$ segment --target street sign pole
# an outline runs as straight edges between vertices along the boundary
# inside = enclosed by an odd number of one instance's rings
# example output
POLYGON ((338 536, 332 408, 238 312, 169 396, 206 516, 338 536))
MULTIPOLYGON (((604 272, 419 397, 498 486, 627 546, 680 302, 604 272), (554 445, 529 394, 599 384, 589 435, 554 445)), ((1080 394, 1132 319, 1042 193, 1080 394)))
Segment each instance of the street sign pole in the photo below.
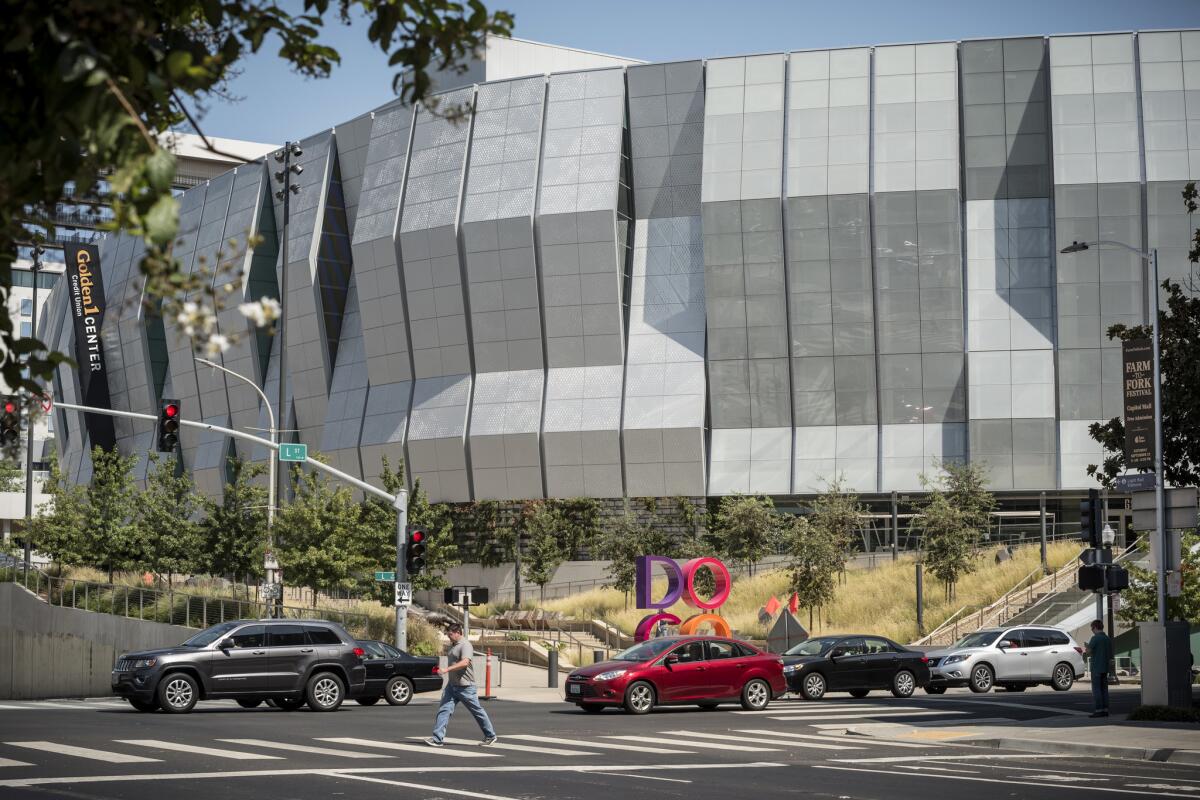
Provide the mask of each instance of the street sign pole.
MULTIPOLYGON (((1153 376, 1154 384, 1154 442, 1156 487, 1156 533, 1163 555, 1167 553, 1167 544, 1165 521, 1166 506, 1164 496, 1165 480, 1163 457, 1162 416, 1162 387, 1160 355, 1158 255, 1156 248, 1151 250, 1149 264, 1151 275, 1151 305, 1153 376)), ((1158 623, 1163 624, 1167 622, 1166 605, 1166 557, 1159 559, 1157 574, 1157 603, 1158 623)))
MULTIPOLYGON (((408 494, 406 488, 400 488, 395 497, 393 505, 397 512, 395 579, 397 583, 405 583, 409 580, 406 571, 406 531, 408 515, 408 494)), ((403 650, 407 650, 407 621, 408 605, 395 605, 395 644, 397 648, 403 650)))

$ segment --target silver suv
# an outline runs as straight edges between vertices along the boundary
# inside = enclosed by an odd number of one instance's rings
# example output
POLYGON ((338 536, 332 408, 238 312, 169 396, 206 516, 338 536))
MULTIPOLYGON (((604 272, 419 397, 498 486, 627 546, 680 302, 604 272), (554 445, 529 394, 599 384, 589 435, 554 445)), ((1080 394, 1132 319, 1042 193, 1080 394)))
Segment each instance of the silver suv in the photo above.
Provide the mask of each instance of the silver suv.
POLYGON ((294 710, 306 703, 314 711, 336 711, 345 699, 361 691, 365 683, 364 651, 340 625, 322 620, 240 620, 213 625, 173 648, 122 654, 112 672, 112 692, 127 699, 137 711, 190 712, 198 700, 232 698, 245 708, 253 708, 266 701, 285 710, 294 710))
POLYGON ((931 678, 926 690, 930 694, 942 694, 948 687, 967 686, 975 693, 986 693, 996 685, 1011 691, 1022 691, 1029 686, 1048 684, 1056 690, 1064 691, 1070 689, 1074 681, 1084 675, 1083 649, 1066 633, 1056 628, 1021 626, 1010 628, 985 629, 965 636, 949 648, 928 653, 931 678))

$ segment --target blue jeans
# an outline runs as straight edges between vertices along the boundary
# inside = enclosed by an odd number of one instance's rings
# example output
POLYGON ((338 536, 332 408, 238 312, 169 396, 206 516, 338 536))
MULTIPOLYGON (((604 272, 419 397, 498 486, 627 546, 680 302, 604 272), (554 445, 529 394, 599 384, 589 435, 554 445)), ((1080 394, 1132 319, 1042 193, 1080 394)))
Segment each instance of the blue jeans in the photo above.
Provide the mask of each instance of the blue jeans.
POLYGON ((474 718, 486 738, 491 738, 496 735, 489 718, 479 701, 475 685, 461 686, 447 684, 443 691, 433 733, 433 739, 440 742, 444 739, 450 718, 458 703, 463 703, 474 718))
POLYGON ((1109 708, 1109 697, 1108 672, 1097 672, 1093 671, 1091 674, 1091 685, 1095 711, 1103 711, 1107 712, 1109 708))

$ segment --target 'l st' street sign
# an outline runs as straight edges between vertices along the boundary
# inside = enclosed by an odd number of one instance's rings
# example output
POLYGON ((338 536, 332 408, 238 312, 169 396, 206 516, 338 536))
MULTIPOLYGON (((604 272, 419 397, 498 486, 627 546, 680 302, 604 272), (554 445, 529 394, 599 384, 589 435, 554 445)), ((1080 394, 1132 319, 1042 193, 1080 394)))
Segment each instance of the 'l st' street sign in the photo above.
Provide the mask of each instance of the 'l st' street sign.
POLYGON ((286 462, 304 462, 307 458, 307 445, 302 443, 281 443, 279 446, 279 460, 286 462))

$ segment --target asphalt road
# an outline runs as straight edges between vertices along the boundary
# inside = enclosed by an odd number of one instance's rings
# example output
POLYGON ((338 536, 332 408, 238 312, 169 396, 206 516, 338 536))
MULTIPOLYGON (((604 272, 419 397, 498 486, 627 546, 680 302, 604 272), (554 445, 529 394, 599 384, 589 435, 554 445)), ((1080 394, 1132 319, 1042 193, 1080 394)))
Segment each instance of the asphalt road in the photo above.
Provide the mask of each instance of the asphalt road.
MULTIPOLYGON (((447 747, 435 750, 420 743, 431 728, 434 698, 424 694, 404 708, 348 705, 335 714, 240 708, 226 702, 201 704, 192 715, 139 714, 118 701, 0 702, 0 798, 22 798, 206 798, 441 798, 611 800, 615 797, 721 798, 801 796, 928 800, 931 796, 1060 799, 1096 793, 1170 797, 1200 796, 1200 767, 980 749, 943 742, 901 742, 845 735, 847 725, 876 721, 935 727, 989 720, 1033 720, 1079 715, 1091 705, 1084 688, 1065 693, 1034 691, 975 696, 963 691, 899 700, 881 692, 860 700, 834 696, 822 702, 776 701, 766 711, 749 713, 732 706, 713 711, 690 708, 664 709, 638 718, 615 712, 587 715, 569 705, 496 701, 486 704, 501 737, 497 748, 480 748, 479 730, 463 709, 452 720, 447 747)), ((1113 711, 1127 710, 1137 702, 1137 690, 1114 689, 1113 711)))

